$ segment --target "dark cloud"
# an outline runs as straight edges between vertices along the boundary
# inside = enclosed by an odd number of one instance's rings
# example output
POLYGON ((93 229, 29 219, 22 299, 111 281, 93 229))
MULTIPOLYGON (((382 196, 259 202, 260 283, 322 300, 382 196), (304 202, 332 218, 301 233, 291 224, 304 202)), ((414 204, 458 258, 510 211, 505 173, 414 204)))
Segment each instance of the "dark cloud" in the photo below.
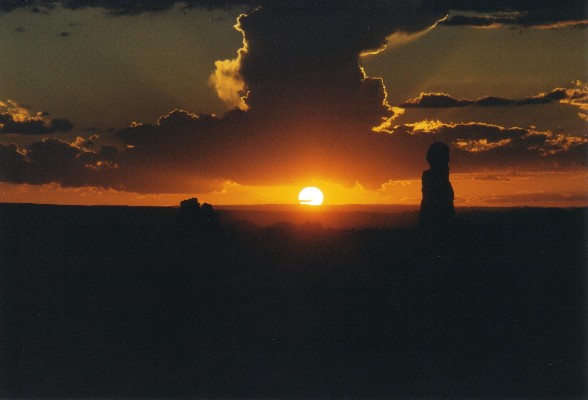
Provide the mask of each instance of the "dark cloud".
POLYGON ((483 15, 457 14, 446 20, 441 24, 456 26, 456 25, 485 27, 502 25, 509 26, 536 27, 556 27, 568 25, 575 25, 586 26, 588 22, 587 6, 585 0, 567 0, 556 2, 545 0, 482 0, 478 1, 458 0, 442 0, 438 2, 431 0, 431 2, 444 9, 457 12, 462 11, 479 12, 483 15))
POLYGON ((546 104, 554 102, 562 102, 574 105, 586 104, 588 97, 588 88, 580 82, 576 82, 576 88, 557 88, 547 93, 543 93, 523 99, 516 100, 490 96, 486 96, 475 100, 465 99, 456 99, 448 94, 440 93, 422 93, 416 98, 411 99, 399 106, 405 108, 445 108, 473 106, 501 106, 546 104))
POLYGON ((49 5, 45 6, 43 6, 39 7, 35 6, 31 8, 32 13, 48 15, 50 10, 54 9, 53 8, 53 6, 49 5))
POLYGON ((575 168, 585 168, 588 163, 586 156, 586 145, 588 139, 585 135, 581 137, 565 135, 520 128, 507 128, 490 124, 476 123, 448 124, 439 122, 424 121, 420 123, 395 126, 393 136, 397 136, 396 145, 407 148, 416 149, 419 142, 436 140, 445 142, 450 144, 452 148, 452 164, 455 171, 464 173, 473 172, 508 170, 521 171, 534 171, 575 168))
POLYGON ((376 188, 389 180, 417 178, 425 165, 424 158, 428 146, 435 141, 444 141, 452 146, 452 171, 464 173, 505 170, 526 171, 561 170, 586 167, 587 138, 477 123, 461 124, 446 124, 438 122, 425 122, 395 126, 392 134, 360 133, 346 121, 333 125, 304 124, 299 121, 287 121, 278 126, 274 120, 248 111, 234 110, 221 118, 205 115, 196 115, 177 110, 161 118, 155 125, 135 125, 119 131, 116 135, 127 145, 123 151, 103 145, 98 151, 96 136, 68 143, 54 139, 45 139, 20 150, 15 145, 2 145, 0 172, 1 179, 9 182, 38 184, 56 182, 64 186, 94 186, 146 193, 175 193, 220 190, 226 181, 255 185, 290 184, 317 177, 353 186, 357 182, 369 188, 376 188), (315 129, 322 129, 324 134, 314 135, 315 129))
POLYGON ((168 10, 172 8, 177 4, 183 5, 187 7, 199 7, 210 9, 224 8, 243 5, 250 6, 253 2, 244 0, 25 0, 3 0, 0 4, 0 11, 8 12, 20 8, 27 8, 36 13, 47 13, 54 9, 58 5, 70 9, 97 8, 103 8, 113 15, 137 15, 146 12, 159 12, 168 10))
POLYGON ((32 144, 23 150, 18 150, 15 145, 0 144, 0 177, 5 181, 17 183, 43 184, 53 182, 58 182, 64 186, 83 186, 90 183, 80 166, 82 150, 64 142, 54 139, 45 139, 32 144))
POLYGON ((24 156, 15 144, 8 144, 0 143, 0 180, 5 182, 22 183, 27 181, 27 179, 22 177, 25 173, 23 169, 24 165, 24 156))
POLYGON ((511 26, 526 26, 546 28, 559 28, 569 26, 584 28, 588 26, 588 20, 564 19, 558 19, 543 21, 536 21, 530 20, 525 16, 520 15, 503 17, 504 16, 474 16, 456 15, 451 17, 450 17, 440 23, 441 25, 450 26, 460 26, 483 27, 488 28, 492 27, 511 26))
POLYGON ((479 99, 472 101, 472 104, 478 106, 504 106, 515 105, 519 102, 513 100, 492 96, 486 96, 479 99))
POLYGON ((483 16, 473 16, 457 15, 449 18, 441 22, 442 25, 451 26, 465 26, 484 27, 488 27, 493 26, 498 24, 501 25, 516 24, 516 17, 505 17, 483 16))
POLYGON ((0 114, 0 134, 5 133, 15 134, 36 135, 50 134, 57 132, 70 132, 73 128, 73 124, 67 120, 63 119, 53 119, 48 122, 41 119, 33 119, 22 121, 15 121, 12 116, 5 114, 0 114))
POLYGON ((524 105, 533 104, 545 104, 566 99, 570 99, 575 96, 573 92, 569 92, 565 89, 561 88, 558 88, 546 94, 540 94, 536 96, 521 100, 516 103, 519 104, 524 105))
POLYGON ((52 129, 57 132, 68 132, 72 130, 73 128, 73 124, 69 121, 65 119, 52 119, 50 123, 49 128, 52 129))
POLYGON ((87 149, 91 149, 95 148, 97 144, 97 139, 98 141, 99 137, 98 135, 92 135, 87 139, 83 141, 83 147, 87 149))
POLYGON ((464 107, 473 104, 474 101, 462 99, 458 100, 447 94, 441 93, 421 93, 418 98, 411 99, 400 105, 400 107, 407 108, 439 108, 464 107))
POLYGON ((451 11, 455 13, 464 12, 485 13, 481 15, 456 14, 441 23, 448 25, 490 26, 495 24, 526 26, 557 26, 562 23, 577 22, 585 25, 588 18, 585 0, 567 0, 555 2, 548 0, 453 0, 396 1, 372 0, 360 2, 345 0, 338 1, 330 0, 259 0, 255 1, 247 0, 26 0, 3 0, 0 4, 0 11, 8 12, 18 8, 28 8, 35 12, 47 13, 58 5, 71 9, 79 9, 91 7, 103 8, 113 15, 136 15, 146 12, 159 12, 169 10, 177 4, 187 7, 199 7, 207 9, 213 9, 243 6, 253 9, 259 6, 285 11, 301 11, 321 16, 326 16, 338 14, 348 16, 350 10, 358 13, 385 18, 387 10, 391 8, 400 9, 418 4, 422 11, 431 15, 444 15, 451 11))
POLYGON ((49 134, 57 132, 70 132, 73 128, 73 124, 69 121, 65 119, 55 119, 47 118, 49 114, 44 112, 40 112, 35 115, 31 115, 27 109, 12 101, 5 103, 0 101, 0 134, 14 134, 37 135, 49 134))
POLYGON ((315 118, 324 115, 361 115, 375 123, 382 117, 392 115, 385 101, 385 90, 381 80, 365 76, 359 66, 359 54, 364 51, 377 49, 385 45, 387 36, 397 31, 412 32, 420 31, 432 25, 442 16, 423 11, 418 2, 384 2, 378 1, 356 2, 292 2, 274 2, 240 18, 240 28, 245 34, 247 45, 241 52, 237 61, 239 74, 244 83, 243 92, 247 94, 246 104, 253 109, 315 118))
POLYGON ((65 187, 97 186, 104 187, 120 188, 122 178, 114 173, 118 167, 115 161, 120 151, 110 146, 104 146, 97 152, 89 151, 70 143, 55 139, 46 138, 40 141, 35 142, 23 149, 19 149, 13 144, 6 144, 0 143, 0 180, 15 183, 43 184, 56 182, 65 187))

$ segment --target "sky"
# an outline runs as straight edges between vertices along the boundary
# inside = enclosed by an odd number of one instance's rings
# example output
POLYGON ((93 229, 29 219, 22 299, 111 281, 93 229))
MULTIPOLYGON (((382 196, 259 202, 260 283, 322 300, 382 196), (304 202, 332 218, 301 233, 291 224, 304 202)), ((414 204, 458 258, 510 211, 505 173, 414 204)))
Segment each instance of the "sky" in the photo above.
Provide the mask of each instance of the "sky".
POLYGON ((79 204, 174 205, 193 195, 214 205, 296 203, 301 187, 317 186, 324 192, 325 204, 418 204, 427 147, 438 140, 451 147, 451 178, 458 206, 588 206, 588 19, 585 1, 469 0, 325 1, 288 0, 230 1, 6 0, 0 4, 0 202, 79 204))

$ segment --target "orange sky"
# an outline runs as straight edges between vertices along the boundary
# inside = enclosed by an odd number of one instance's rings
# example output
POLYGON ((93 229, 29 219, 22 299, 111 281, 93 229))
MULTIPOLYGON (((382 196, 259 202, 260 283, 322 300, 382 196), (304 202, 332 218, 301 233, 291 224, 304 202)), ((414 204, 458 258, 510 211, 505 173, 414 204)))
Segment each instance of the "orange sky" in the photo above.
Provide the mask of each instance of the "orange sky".
POLYGON ((92 7, 78 8, 56 0, 55 7, 35 11, 24 3, 0 7, 0 53, 0 201, 66 204, 174 205, 192 196, 213 204, 293 204, 304 186, 318 186, 325 194, 325 204, 420 204, 420 173, 429 167, 423 157, 429 144, 439 140, 451 145, 451 178, 458 206, 588 206, 588 84, 585 27, 588 21, 574 0, 560 13, 547 4, 505 4, 510 13, 466 1, 451 9, 455 2, 441 2, 430 10, 416 1, 398 9, 392 1, 374 13, 354 3, 264 2, 258 9, 249 0, 230 8, 182 8, 181 3, 128 11, 124 2, 94 1, 92 7))
MULTIPOLYGON (((182 200, 195 196, 202 202, 207 202, 215 205, 294 204, 298 203, 298 192, 306 185, 318 186, 325 195, 324 205, 365 204, 387 204, 416 205, 420 204, 420 180, 392 181, 377 190, 364 189, 360 184, 352 187, 314 180, 295 186, 245 186, 234 183, 227 182, 223 191, 208 193, 153 194, 140 194, 121 191, 97 189, 92 187, 78 188, 63 188, 56 184, 40 185, 15 185, 0 183, 0 202, 28 202, 44 204, 94 205, 175 206, 182 200)), ((583 190, 588 186, 588 173, 569 172, 502 176, 489 181, 486 174, 460 174, 452 176, 451 180, 456 194, 455 203, 457 207, 472 206, 505 207, 526 205, 540 207, 563 207, 586 206, 586 195, 583 190), (554 191, 560 196, 553 196, 554 191)))

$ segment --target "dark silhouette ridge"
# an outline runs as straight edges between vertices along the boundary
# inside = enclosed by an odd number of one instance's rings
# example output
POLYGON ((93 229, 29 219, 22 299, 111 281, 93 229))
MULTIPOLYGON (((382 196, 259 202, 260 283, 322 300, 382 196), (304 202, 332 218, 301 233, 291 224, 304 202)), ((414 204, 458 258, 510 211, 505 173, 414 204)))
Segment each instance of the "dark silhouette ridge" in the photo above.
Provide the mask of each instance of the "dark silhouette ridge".
POLYGON ((0 204, 0 398, 54 399, 71 398, 349 398, 468 399, 472 398, 563 399, 586 398, 586 225, 588 209, 459 209, 459 228, 452 236, 452 258, 445 259, 446 268, 419 269, 421 245, 416 224, 394 229, 331 229, 315 224, 277 224, 264 228, 245 222, 227 224, 222 211, 219 230, 182 229, 177 223, 192 211, 200 217, 204 205, 197 207, 195 198, 184 207, 97 207, 0 204))
POLYGON ((423 172, 422 177, 422 199, 419 217, 419 224, 420 228, 431 233, 443 233, 455 222, 456 214, 453 202, 454 200, 454 192, 451 184, 449 180, 449 148, 445 143, 435 142, 428 148, 426 159, 430 165, 430 169, 423 172))

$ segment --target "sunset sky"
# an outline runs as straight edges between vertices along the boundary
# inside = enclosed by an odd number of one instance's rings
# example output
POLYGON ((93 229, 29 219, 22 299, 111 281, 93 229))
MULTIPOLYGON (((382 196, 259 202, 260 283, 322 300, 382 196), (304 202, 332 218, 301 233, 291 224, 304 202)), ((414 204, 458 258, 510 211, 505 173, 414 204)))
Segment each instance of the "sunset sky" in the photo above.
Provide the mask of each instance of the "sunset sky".
POLYGON ((451 146, 451 177, 458 206, 588 206, 588 19, 585 1, 498 1, 450 0, 428 1, 218 1, 10 0, 0 2, 0 187, 0 201, 69 204, 175 205, 192 195, 215 205, 239 204, 296 203, 301 187, 318 186, 325 194, 325 204, 419 204, 426 149, 433 141, 443 141, 451 146))

